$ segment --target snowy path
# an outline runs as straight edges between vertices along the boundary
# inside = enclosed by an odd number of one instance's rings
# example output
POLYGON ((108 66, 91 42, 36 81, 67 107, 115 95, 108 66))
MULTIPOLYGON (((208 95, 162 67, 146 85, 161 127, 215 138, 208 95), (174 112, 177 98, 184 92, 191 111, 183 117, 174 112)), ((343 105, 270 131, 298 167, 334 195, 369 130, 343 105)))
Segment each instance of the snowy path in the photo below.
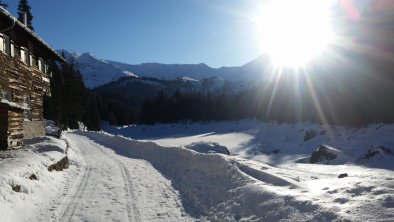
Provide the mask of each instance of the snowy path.
POLYGON ((178 221, 192 220, 184 211, 177 191, 172 188, 170 181, 165 178, 146 161, 142 160, 123 157, 116 154, 113 151, 94 142, 85 137, 73 134, 68 134, 64 137, 69 141, 72 149, 79 149, 80 153, 84 160, 82 172, 69 192, 74 193, 66 198, 65 203, 59 208, 64 208, 63 214, 58 218, 54 217, 53 220, 66 221, 178 221))
MULTIPOLYGON (((202 139, 234 143, 234 147, 229 146, 232 151, 255 145, 245 142, 244 128, 237 132, 234 126, 230 125, 218 133, 200 134, 196 136, 188 135, 183 139, 178 136, 167 136, 167 145, 163 146, 153 142, 136 140, 103 132, 93 132, 77 131, 64 134, 66 141, 48 137, 37 138, 27 142, 25 148, 17 151, 4 152, 0 158, 0 222, 39 221, 230 221, 394 221, 394 176, 392 164, 393 155, 379 156, 372 163, 389 163, 387 168, 380 169, 364 165, 342 164, 333 165, 296 163, 298 158, 305 157, 309 146, 292 150, 284 145, 283 152, 273 155, 252 155, 253 159, 263 157, 272 165, 260 163, 235 156, 212 154, 204 154, 170 144, 189 143, 193 140, 202 139), (71 164, 67 170, 49 172, 47 167, 63 158, 68 143, 68 156, 71 164), (338 173, 348 173, 348 177, 338 178, 338 173), (20 191, 13 191, 14 186, 20 186, 20 191), (29 179, 32 174, 37 176, 37 180, 29 179)), ((392 137, 386 138, 383 131, 383 140, 371 140, 376 146, 392 147, 392 137)), ((177 126, 153 126, 159 133, 177 126)), ((265 141, 272 136, 260 138, 256 141, 265 141)), ((371 134, 376 134, 377 128, 370 128, 371 134)), ((385 131, 393 133, 394 126, 385 131)), ((299 133, 299 141, 304 137, 299 133)), ((281 141, 281 133, 276 140, 281 141)), ((294 128, 295 132, 300 132, 298 128, 294 128)), ((208 128, 206 132, 215 132, 208 128)), ((359 150, 358 156, 364 154, 359 150)), ((152 129, 144 129, 150 133, 152 129)), ((353 150, 345 146, 347 150, 353 150)))

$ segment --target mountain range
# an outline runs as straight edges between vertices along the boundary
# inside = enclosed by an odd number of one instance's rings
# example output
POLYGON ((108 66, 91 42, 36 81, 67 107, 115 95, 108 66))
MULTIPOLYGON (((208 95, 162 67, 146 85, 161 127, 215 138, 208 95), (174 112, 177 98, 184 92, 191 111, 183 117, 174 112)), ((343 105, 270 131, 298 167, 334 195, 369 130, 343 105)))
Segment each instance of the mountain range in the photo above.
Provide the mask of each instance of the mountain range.
POLYGON ((219 80, 231 82, 239 82, 246 83, 264 79, 264 74, 269 60, 263 56, 259 57, 252 61, 240 67, 229 67, 213 68, 203 63, 197 64, 171 64, 149 63, 145 63, 134 65, 113 61, 100 59, 89 53, 78 53, 66 50, 57 50, 62 53, 69 62, 76 64, 76 67, 80 72, 87 88, 94 88, 115 81, 123 77, 147 77, 159 79, 172 80, 178 79, 180 78, 199 81, 215 77, 219 80))

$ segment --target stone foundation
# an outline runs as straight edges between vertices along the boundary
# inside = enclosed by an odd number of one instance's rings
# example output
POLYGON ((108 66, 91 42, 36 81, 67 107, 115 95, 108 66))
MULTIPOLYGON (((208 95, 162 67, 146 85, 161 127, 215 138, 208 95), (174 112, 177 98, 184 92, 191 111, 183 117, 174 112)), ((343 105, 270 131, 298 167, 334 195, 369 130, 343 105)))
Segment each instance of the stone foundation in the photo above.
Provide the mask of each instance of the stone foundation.
POLYGON ((23 131, 24 139, 31 139, 35 137, 44 136, 45 134, 45 125, 44 121, 24 121, 23 126, 23 131))

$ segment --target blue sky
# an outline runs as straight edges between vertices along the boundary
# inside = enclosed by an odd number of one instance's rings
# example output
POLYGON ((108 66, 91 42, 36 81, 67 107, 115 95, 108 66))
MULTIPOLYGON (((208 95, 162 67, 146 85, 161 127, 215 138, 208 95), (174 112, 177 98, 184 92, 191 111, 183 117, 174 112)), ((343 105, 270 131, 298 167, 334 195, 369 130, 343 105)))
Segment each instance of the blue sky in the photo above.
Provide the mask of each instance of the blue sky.
MULTIPOLYGON (((37 33, 46 41, 55 48, 62 48, 82 52, 89 52, 101 58, 134 64, 145 62, 176 63, 199 63, 203 62, 213 67, 242 65, 261 55, 255 35, 255 25, 247 17, 254 13, 255 9, 252 0, 119 0, 115 1, 101 0, 78 0, 56 1, 30 0, 33 16, 33 25, 37 33)), ((8 10, 16 16, 17 0, 2 0, 10 5, 8 10)))

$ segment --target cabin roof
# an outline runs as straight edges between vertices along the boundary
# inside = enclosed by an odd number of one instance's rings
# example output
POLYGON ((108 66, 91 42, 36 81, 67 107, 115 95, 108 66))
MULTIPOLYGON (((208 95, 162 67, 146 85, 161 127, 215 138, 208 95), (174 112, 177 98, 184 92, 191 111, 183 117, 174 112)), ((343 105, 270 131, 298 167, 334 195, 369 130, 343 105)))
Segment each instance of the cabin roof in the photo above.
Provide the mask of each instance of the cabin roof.
POLYGON ((11 30, 7 30, 6 33, 15 36, 22 35, 24 36, 18 39, 19 43, 29 48, 29 50, 37 51, 40 55, 44 54, 51 58, 59 61, 66 62, 66 60, 62 57, 49 45, 34 32, 25 25, 19 21, 16 17, 12 16, 7 10, 0 6, 0 31, 2 31, 6 28, 12 27, 13 23, 15 22, 14 26, 11 30), (40 47, 35 46, 26 42, 28 40, 32 41, 36 44, 40 44, 40 47))

